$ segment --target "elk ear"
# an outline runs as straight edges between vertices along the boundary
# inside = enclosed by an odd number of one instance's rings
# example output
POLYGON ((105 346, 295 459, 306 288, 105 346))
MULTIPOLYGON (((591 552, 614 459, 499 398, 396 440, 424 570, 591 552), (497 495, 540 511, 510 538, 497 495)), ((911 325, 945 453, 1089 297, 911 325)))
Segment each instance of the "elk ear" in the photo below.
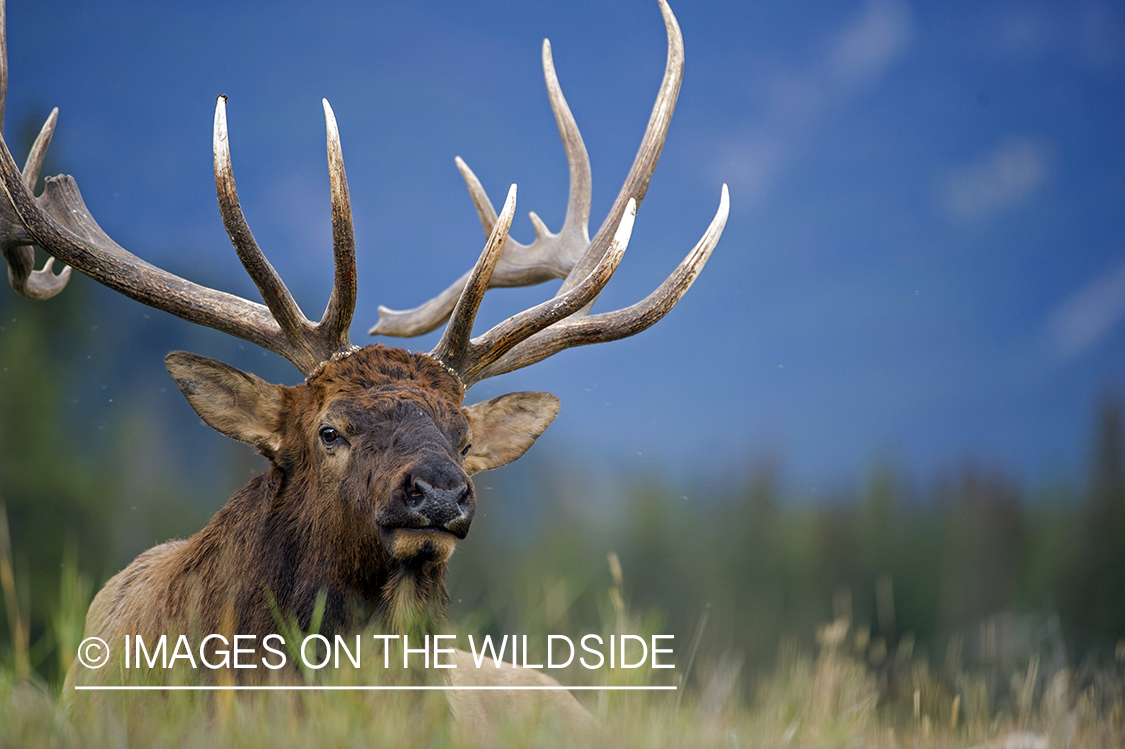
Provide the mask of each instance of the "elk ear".
POLYGON ((172 352, 166 356, 165 363, 171 375, 191 406, 205 423, 226 436, 254 445, 265 455, 272 458, 280 448, 279 417, 282 404, 282 386, 269 383, 254 375, 213 359, 185 352, 172 352))
POLYGON ((475 473, 500 467, 516 460, 524 454, 557 416, 560 406, 558 398, 550 393, 536 392, 519 392, 504 395, 463 408, 472 430, 473 443, 464 461, 464 470, 471 475, 475 473))

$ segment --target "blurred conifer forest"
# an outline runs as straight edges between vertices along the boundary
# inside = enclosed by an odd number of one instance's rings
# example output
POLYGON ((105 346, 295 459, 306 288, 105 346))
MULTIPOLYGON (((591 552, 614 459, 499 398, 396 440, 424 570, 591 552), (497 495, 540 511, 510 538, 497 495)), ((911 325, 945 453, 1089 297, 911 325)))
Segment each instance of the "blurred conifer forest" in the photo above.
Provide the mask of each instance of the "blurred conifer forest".
MULTIPOLYGON (((906 647, 933 661, 952 658, 1008 669, 1043 655, 1057 668, 1102 667, 1121 654, 1125 623, 1125 449, 1122 402, 1108 390, 1102 402, 1091 404, 1088 473, 1077 479, 1031 488, 981 458, 926 483, 888 467, 871 471, 862 487, 812 499, 786 490, 779 462, 748 454, 745 463, 687 486, 655 474, 603 476, 564 451, 535 449, 515 465, 477 477, 478 511, 471 533, 451 562, 452 617, 494 632, 594 632, 614 588, 606 555, 620 558, 626 608, 646 616, 647 627, 675 635, 679 661, 697 639, 699 671, 709 663, 735 663, 750 676, 771 665, 784 638, 811 644, 819 624, 844 616, 865 634, 871 664, 906 647)), ((7 509, 18 598, 0 603, 0 659, 8 659, 23 612, 32 668, 52 682, 60 678, 52 621, 67 560, 76 560, 90 593, 137 554, 164 539, 196 533, 234 490, 266 465, 251 449, 213 434, 191 414, 160 365, 165 352, 176 347, 206 352, 278 381, 293 377, 278 363, 238 342, 185 326, 75 277, 67 291, 47 304, 0 293, 0 496, 7 509)))

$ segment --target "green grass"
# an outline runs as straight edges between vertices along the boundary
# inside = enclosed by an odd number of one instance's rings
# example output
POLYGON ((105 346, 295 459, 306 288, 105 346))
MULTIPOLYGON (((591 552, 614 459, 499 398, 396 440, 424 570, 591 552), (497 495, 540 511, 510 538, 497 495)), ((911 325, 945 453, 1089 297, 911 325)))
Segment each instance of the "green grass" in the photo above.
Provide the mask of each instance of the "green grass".
MULTIPOLYGON (((891 658, 892 664, 873 664, 863 634, 841 620, 823 629, 815 652, 785 645, 774 668, 746 695, 737 658, 718 659, 700 664, 692 685, 678 693, 583 693, 579 696, 600 722, 600 733, 586 740, 567 735, 564 727, 532 724, 501 726, 497 744, 515 746, 568 746, 577 743, 619 747, 683 746, 688 747, 966 747, 984 744, 1020 732, 1048 740, 1046 746, 1125 746, 1125 702, 1120 671, 1101 670, 1080 678, 1067 670, 1045 673, 1037 660, 1003 680, 991 671, 933 674, 924 661, 891 658)), ((115 693, 92 698, 89 693, 60 695, 58 686, 21 674, 10 656, 0 671, 0 746, 9 747, 282 747, 330 746, 439 747, 459 745, 450 732, 448 709, 441 693, 384 692, 220 693, 115 693)))
MULTIPOLYGON (((786 646, 774 671, 762 678, 751 699, 740 699, 737 679, 730 679, 731 664, 713 663, 700 688, 683 693, 617 694, 595 698, 587 705, 600 720, 602 730, 589 743, 608 746, 793 747, 965 747, 984 744, 1021 732, 1047 742, 1044 746, 1121 746, 1125 740, 1125 710, 1120 673, 1098 672, 1080 689, 1070 671, 1041 674, 1036 663, 1001 686, 987 675, 960 674, 954 683, 934 676, 922 662, 901 663, 903 681, 896 697, 881 689, 881 673, 856 654, 856 633, 843 620, 825 628, 815 654, 786 646)), ((440 747, 457 745, 448 728, 447 708, 441 694, 338 692, 320 693, 112 694, 93 707, 66 709, 53 687, 19 675, 8 665, 0 673, 0 745, 16 747, 279 747, 332 746, 440 747)), ((566 746, 574 742, 558 726, 504 726, 499 743, 513 746, 566 746)))
MULTIPOLYGON (((763 674, 744 673, 740 656, 697 653, 693 644, 678 652, 676 671, 590 671, 574 668, 555 674, 564 684, 684 684, 677 692, 583 692, 578 696, 600 723, 594 736, 577 736, 548 721, 500 724, 494 744, 503 746, 724 747, 816 747, 1125 746, 1125 682, 1119 657, 1110 665, 1076 671, 1046 666, 1047 658, 1033 655, 1014 665, 979 664, 964 666, 959 647, 952 648, 940 670, 915 653, 907 636, 892 650, 843 616, 820 629, 815 647, 783 644, 773 669, 763 674), (1025 744, 1008 742, 1021 735, 1025 744)), ((318 746, 441 747, 459 745, 441 692, 105 693, 61 693, 61 678, 50 684, 38 675, 46 653, 57 653, 59 672, 64 674, 81 636, 81 620, 92 591, 71 557, 62 564, 60 595, 49 630, 35 643, 28 642, 25 605, 12 572, 6 528, 0 527, 0 585, 3 589, 12 640, 0 654, 0 747, 265 747, 272 748, 318 746)), ((610 556, 612 584, 603 599, 601 633, 653 634, 661 630, 660 616, 640 616, 626 609, 621 566, 610 556)), ((364 674, 325 671, 304 676, 313 683, 362 683, 364 674)), ((475 629, 471 620, 450 629, 464 634, 475 629)), ((543 599, 537 611, 554 605, 543 599)))

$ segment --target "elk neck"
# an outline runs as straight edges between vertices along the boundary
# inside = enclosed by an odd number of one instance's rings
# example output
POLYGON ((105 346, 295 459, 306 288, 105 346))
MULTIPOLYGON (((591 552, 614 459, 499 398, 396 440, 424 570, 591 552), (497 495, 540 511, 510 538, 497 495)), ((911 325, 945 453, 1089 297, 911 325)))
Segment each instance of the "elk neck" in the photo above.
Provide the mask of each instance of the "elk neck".
POLYGON ((379 623, 397 632, 421 626, 432 630, 441 622, 448 600, 445 584, 446 562, 400 561, 390 557, 373 534, 356 533, 357 519, 335 509, 310 508, 282 470, 273 465, 232 497, 205 528, 186 542, 182 550, 183 567, 169 587, 168 604, 174 619, 198 617, 200 625, 211 632, 234 627, 238 633, 263 636, 276 631, 273 608, 286 620, 293 616, 304 631, 311 625, 318 596, 323 592, 327 596, 320 633, 328 635, 350 631, 368 622, 379 623))

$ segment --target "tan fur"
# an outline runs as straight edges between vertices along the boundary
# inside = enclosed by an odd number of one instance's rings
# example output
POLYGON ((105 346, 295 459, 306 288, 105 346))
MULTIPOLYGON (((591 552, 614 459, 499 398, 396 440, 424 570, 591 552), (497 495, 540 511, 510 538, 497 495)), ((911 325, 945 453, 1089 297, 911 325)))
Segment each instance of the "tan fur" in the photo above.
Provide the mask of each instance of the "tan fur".
POLYGON ((281 447, 278 421, 282 410, 283 387, 271 384, 254 375, 204 357, 176 351, 165 359, 170 373, 191 405, 206 423, 226 436, 255 445, 267 456, 272 455, 281 447), (209 366, 209 377, 198 377, 199 366, 205 363, 209 366))
POLYGON ((465 470, 471 475, 477 472, 488 470, 513 462, 524 454, 558 414, 560 401, 550 393, 523 392, 509 394, 478 403, 463 409, 472 430, 473 446, 465 460, 465 470))
POLYGON ((396 530, 391 534, 390 551, 392 556, 402 559, 408 559, 416 557, 422 553, 429 553, 437 562, 446 562, 455 549, 455 542, 448 534, 424 530, 396 530))
MULTIPOLYGON (((560 742, 587 741, 594 738, 597 727, 593 718, 569 692, 559 689, 545 690, 449 691, 447 695, 454 720, 454 733, 461 741, 477 746, 495 746, 500 730, 507 728, 519 735, 544 724, 552 729, 554 738, 560 742)), ((497 668, 491 658, 478 669, 470 653, 456 649, 451 660, 458 668, 448 670, 448 682, 451 686, 560 687, 556 680, 534 669, 518 668, 502 661, 497 668)))

